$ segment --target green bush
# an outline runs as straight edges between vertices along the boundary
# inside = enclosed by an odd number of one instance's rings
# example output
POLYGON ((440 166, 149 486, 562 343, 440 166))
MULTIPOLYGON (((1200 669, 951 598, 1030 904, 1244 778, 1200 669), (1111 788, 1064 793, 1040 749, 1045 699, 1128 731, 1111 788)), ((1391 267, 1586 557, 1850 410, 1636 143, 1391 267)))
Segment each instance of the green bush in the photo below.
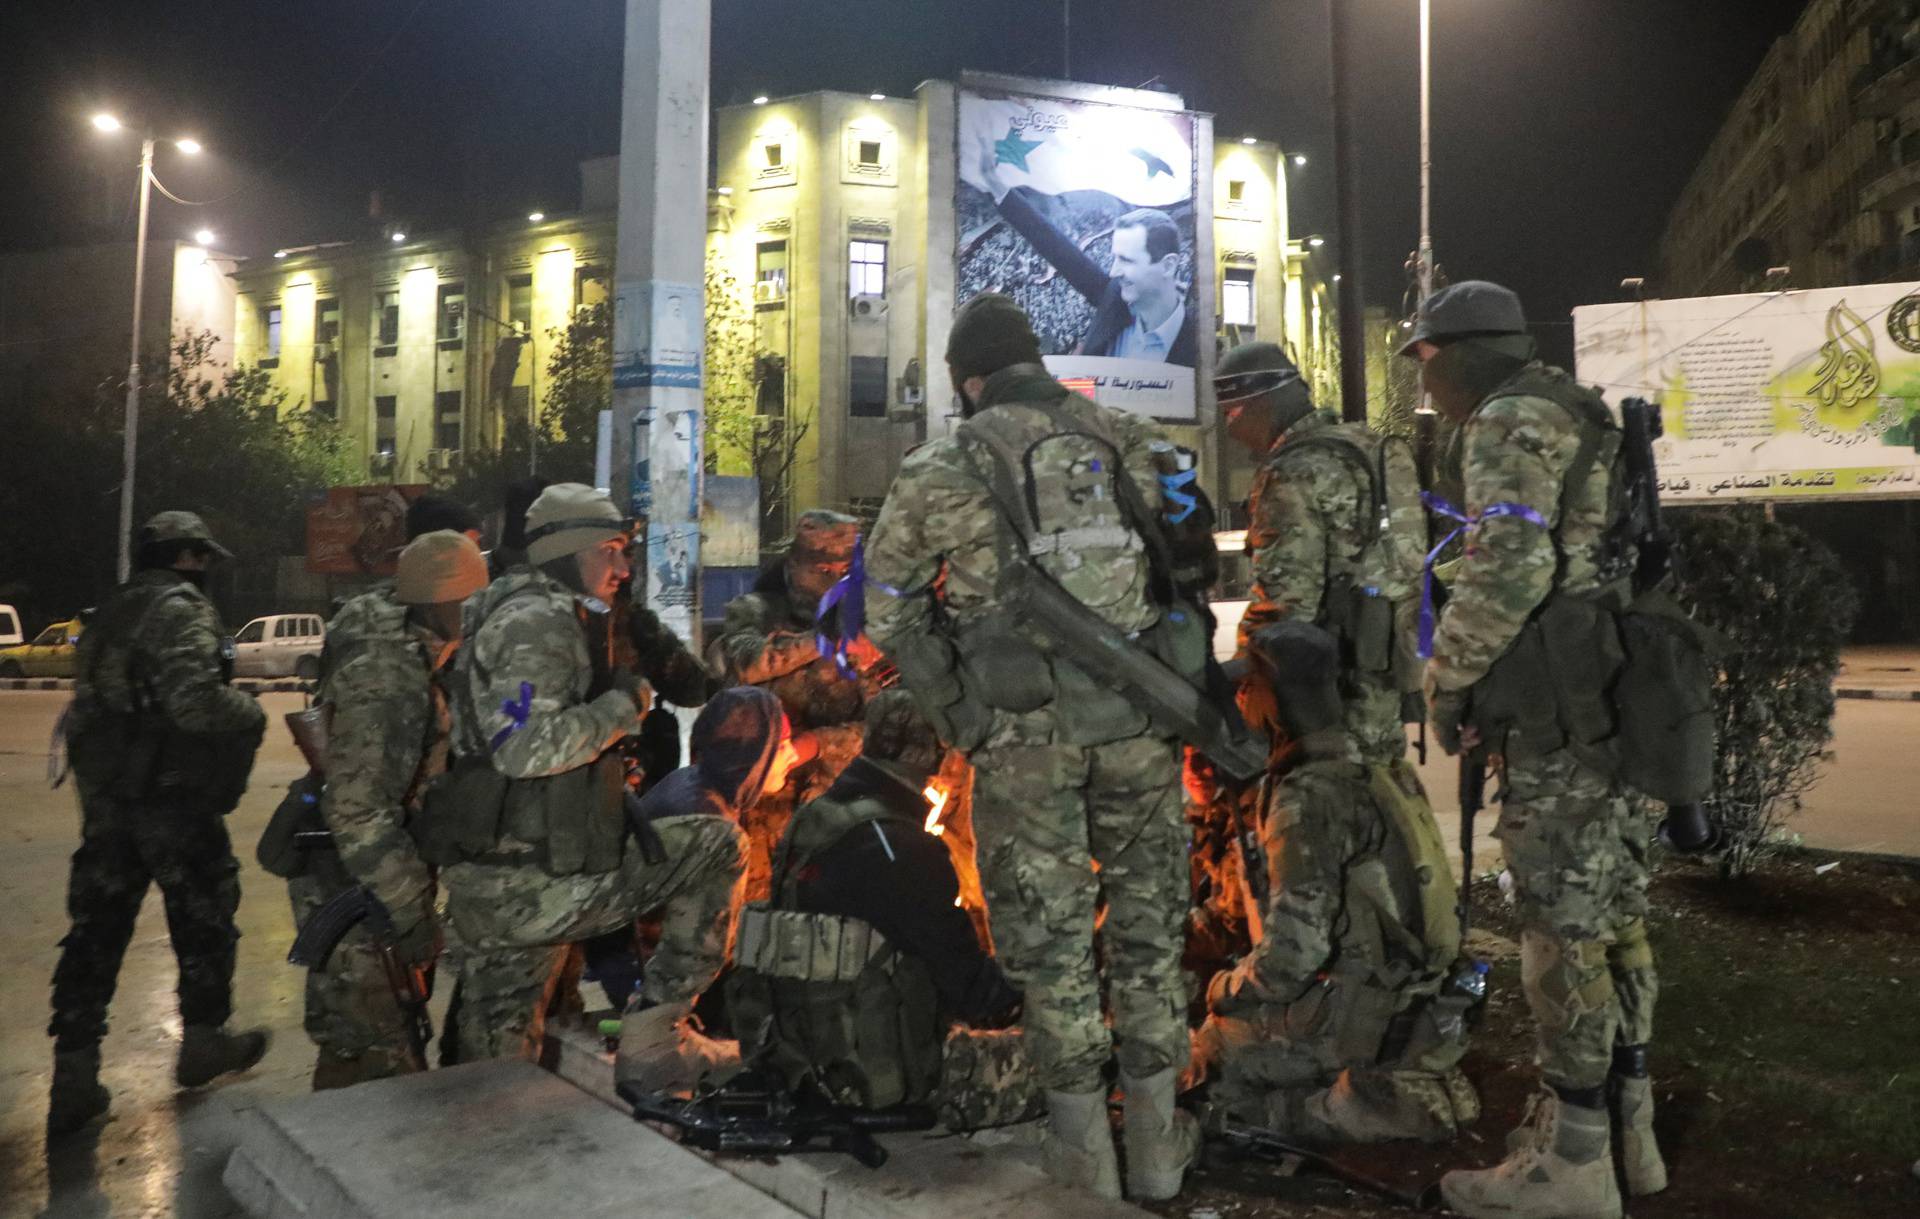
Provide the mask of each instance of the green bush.
POLYGON ((1842 650, 1859 607, 1856 594, 1835 553, 1802 530, 1770 520, 1758 507, 1678 510, 1670 515, 1682 561, 1678 596, 1700 622, 1720 632, 1727 641, 1714 694, 1718 737, 1715 789, 1706 809, 1722 835, 1721 873, 1729 878, 1744 875, 1818 778, 1818 763, 1831 737, 1835 704, 1833 688, 1842 650))

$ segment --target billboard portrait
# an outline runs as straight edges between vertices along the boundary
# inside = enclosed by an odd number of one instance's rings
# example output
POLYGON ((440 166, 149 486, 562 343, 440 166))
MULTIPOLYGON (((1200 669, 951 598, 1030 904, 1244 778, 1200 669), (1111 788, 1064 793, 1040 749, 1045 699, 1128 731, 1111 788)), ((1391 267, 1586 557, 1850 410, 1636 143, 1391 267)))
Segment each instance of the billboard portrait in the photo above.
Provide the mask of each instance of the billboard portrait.
POLYGON ((396 572, 399 552, 406 545, 405 518, 410 503, 431 489, 426 484, 333 486, 307 508, 305 570, 313 574, 352 576, 393 576, 396 572))
POLYGON ((1577 377, 1600 388, 1611 403, 1638 396, 1659 404, 1665 436, 1657 447, 1662 497, 1677 503, 1796 498, 1878 498, 1920 495, 1920 284, 1906 283, 1586 306, 1574 310, 1577 377))
POLYGON ((957 101, 956 303, 993 290, 1012 296, 1029 313, 1050 370, 1059 377, 1092 383, 1096 400, 1115 408, 1163 419, 1189 421, 1197 417, 1198 295, 1209 290, 1206 269, 1196 265, 1196 122, 1190 113, 1012 93, 962 90, 957 101))

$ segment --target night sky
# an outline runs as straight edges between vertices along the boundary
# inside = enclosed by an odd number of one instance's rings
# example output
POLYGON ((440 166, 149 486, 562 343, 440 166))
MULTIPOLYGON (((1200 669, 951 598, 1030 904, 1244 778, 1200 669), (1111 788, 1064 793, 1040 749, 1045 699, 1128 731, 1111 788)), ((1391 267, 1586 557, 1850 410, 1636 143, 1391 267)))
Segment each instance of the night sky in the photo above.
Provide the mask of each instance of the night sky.
MULTIPOLYGON (((17 0, 0 6, 0 248, 28 248, 132 233, 134 141, 96 135, 85 120, 102 106, 207 144, 197 163, 162 148, 159 176, 177 195, 220 202, 191 210, 156 199, 155 236, 184 236, 205 223, 239 254, 364 234, 369 193, 380 191, 387 218, 416 229, 570 208, 577 200, 576 161, 617 150, 623 0, 206 0, 192 7, 141 0, 17 0)), ((1620 278, 1652 273, 1655 242, 1668 210, 1747 77, 1801 8, 1800 0, 1435 0, 1435 238, 1440 260, 1453 278, 1494 277, 1518 289, 1541 322, 1563 322, 1574 304, 1617 299, 1620 278)), ((1326 0, 1074 0, 1073 73, 1077 79, 1129 86, 1155 79, 1217 116, 1220 135, 1260 134, 1311 158, 1295 180, 1297 226, 1333 233, 1326 0)), ((827 88, 907 94, 918 81, 973 68, 1053 77, 1062 69, 1059 0, 714 0, 714 102, 827 88)), ((1417 238, 1417 5, 1415 0, 1337 0, 1358 8, 1356 62, 1367 302, 1399 309, 1405 284, 1401 264, 1417 238)), ((1538 328, 1551 355, 1569 351, 1565 325, 1538 328)))

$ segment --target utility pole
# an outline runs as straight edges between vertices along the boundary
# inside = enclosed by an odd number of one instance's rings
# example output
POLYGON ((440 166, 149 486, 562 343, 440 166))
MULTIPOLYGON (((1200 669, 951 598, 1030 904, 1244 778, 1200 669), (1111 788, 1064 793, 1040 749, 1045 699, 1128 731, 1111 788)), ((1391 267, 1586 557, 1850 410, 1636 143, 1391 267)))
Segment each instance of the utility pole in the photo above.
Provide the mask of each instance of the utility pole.
POLYGON ((1341 365, 1342 418, 1349 422, 1365 422, 1367 414, 1362 264, 1359 207, 1354 180, 1359 150, 1352 123, 1352 103, 1347 51, 1351 41, 1352 0, 1329 0, 1331 69, 1336 201, 1339 218, 1338 264, 1340 271, 1338 307, 1341 365))
POLYGON ((1433 292, 1434 264, 1431 219, 1431 0, 1420 0, 1420 233, 1417 259, 1420 300, 1424 302, 1433 292))
POLYGON ((1071 53, 1071 12, 1072 0, 1062 0, 1062 51, 1063 67, 1062 78, 1068 80, 1072 80, 1071 53))
POLYGON ((711 0, 627 0, 614 295, 614 358, 612 492, 616 502, 646 528, 644 600, 679 637, 699 648, 700 516, 704 434, 704 271, 710 82, 711 0))
POLYGON ((124 413, 123 458, 123 479, 120 496, 120 519, 117 570, 118 582, 124 584, 130 577, 140 391, 141 387, 140 349, 146 249, 155 140, 149 132, 142 140, 139 199, 129 365, 124 413))

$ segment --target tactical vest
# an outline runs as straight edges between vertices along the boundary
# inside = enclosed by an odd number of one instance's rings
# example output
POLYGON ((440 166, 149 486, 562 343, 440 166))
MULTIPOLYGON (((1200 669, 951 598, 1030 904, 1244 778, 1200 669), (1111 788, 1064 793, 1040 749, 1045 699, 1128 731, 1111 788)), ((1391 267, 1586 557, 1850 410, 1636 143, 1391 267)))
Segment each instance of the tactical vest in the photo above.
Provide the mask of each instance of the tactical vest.
POLYGON ((1355 531, 1364 541, 1350 571, 1330 575, 1315 623, 1340 641, 1343 671, 1357 673, 1406 693, 1420 688, 1421 666, 1415 651, 1414 622, 1427 541, 1423 529, 1417 534, 1394 521, 1425 521, 1418 474, 1411 450, 1403 440, 1379 436, 1360 425, 1343 423, 1325 426, 1286 441, 1269 459, 1269 468, 1282 475, 1306 453, 1328 453, 1338 458, 1354 473, 1360 493, 1355 531))
POLYGON ((1636 545, 1630 531, 1619 426, 1602 398, 1559 370, 1533 363, 1488 397, 1526 396, 1545 399, 1567 411, 1579 427, 1580 442, 1564 478, 1553 539, 1557 560, 1553 587, 1514 642, 1472 689, 1468 717, 1497 748, 1534 756, 1566 748, 1589 767, 1656 799, 1675 804, 1703 799, 1713 788, 1712 640, 1673 600, 1665 584, 1635 588, 1636 545), (1594 478, 1608 477, 1604 527, 1593 545, 1591 586, 1568 591, 1570 557, 1561 535, 1594 478))
POLYGON ((798 879, 812 860, 853 831, 919 833, 918 813, 864 793, 842 801, 829 794, 809 804, 794 818, 776 852, 773 901, 750 904, 741 915, 727 991, 728 1010, 746 1062, 777 1072, 793 1092, 811 1088, 835 1103, 875 1109, 928 1101, 940 1083, 944 1031, 936 991, 927 964, 896 949, 871 925, 856 918, 798 911, 798 879))

